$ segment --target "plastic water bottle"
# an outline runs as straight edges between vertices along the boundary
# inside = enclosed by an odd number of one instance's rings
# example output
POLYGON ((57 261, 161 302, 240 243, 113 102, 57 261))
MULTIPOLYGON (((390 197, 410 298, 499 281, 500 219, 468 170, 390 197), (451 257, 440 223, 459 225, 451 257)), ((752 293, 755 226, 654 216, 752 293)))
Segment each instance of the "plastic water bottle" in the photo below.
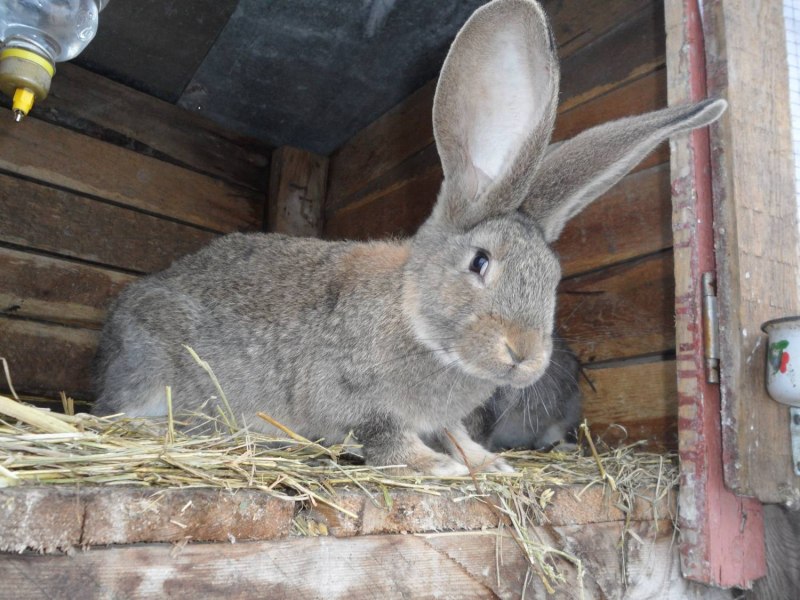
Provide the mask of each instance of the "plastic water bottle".
POLYGON ((29 112, 35 101, 43 100, 49 92, 51 79, 55 72, 55 63, 73 59, 91 42, 97 31, 99 12, 107 5, 109 0, 0 0, 0 87, 0 91, 13 98, 13 107, 15 118, 18 122, 29 112))

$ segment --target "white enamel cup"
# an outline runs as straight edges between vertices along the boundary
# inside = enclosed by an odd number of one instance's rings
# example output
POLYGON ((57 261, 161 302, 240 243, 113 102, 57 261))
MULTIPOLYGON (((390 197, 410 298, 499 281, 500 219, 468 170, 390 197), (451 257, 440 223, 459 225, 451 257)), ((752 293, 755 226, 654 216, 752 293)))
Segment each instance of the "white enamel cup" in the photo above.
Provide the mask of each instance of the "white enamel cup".
POLYGON ((768 341, 766 355, 766 384, 769 395, 775 400, 781 403, 792 406, 800 406, 800 316, 775 319, 766 322, 762 325, 762 329, 768 336, 768 341))

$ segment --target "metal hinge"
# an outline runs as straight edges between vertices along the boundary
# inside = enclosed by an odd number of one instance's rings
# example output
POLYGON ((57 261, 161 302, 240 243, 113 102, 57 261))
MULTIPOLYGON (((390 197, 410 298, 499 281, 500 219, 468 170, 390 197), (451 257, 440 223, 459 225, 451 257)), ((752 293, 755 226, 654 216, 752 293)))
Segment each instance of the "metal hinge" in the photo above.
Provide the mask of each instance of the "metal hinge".
POLYGON ((702 274, 703 312, 704 357, 705 361, 706 379, 707 383, 719 383, 720 379, 719 323, 718 318, 718 303, 716 293, 716 285, 714 273, 708 272, 702 274))

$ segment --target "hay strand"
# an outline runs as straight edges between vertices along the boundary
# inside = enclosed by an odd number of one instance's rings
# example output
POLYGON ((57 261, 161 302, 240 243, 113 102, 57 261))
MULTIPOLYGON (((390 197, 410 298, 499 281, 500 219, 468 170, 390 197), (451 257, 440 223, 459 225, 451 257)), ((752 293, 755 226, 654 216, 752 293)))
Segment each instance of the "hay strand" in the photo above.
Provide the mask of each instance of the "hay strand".
POLYGON ((20 399, 14 388, 11 377, 7 359, 3 357, 0 357, 0 363, 2 363, 4 376, 7 384, 12 396, 16 400, 20 399))
POLYGON ((201 359, 194 349, 189 346, 184 344, 183 346, 202 369, 206 371, 212 382, 227 412, 221 411, 221 416, 229 430, 233 431, 238 428, 236 419, 226 396, 222 388, 209 363, 201 359))
POLYGON ((25 423, 41 431, 49 433, 72 433, 78 431, 75 427, 52 415, 48 412, 21 403, 5 396, 0 396, 0 414, 25 423))

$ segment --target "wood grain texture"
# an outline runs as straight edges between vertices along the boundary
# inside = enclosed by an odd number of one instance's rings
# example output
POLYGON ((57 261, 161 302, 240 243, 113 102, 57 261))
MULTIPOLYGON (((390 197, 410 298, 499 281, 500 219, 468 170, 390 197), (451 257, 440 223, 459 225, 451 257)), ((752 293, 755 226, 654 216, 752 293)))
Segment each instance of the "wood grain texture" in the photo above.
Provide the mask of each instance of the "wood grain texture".
POLYGON ((542 3, 555 35, 559 55, 562 60, 586 47, 612 29, 624 22, 641 10, 653 4, 659 4, 651 0, 607 0, 599 4, 585 2, 578 0, 544 0, 542 3))
MULTIPOLYGON (((176 549, 168 545, 145 545, 100 549, 68 556, 7 555, 0 562, 0 572, 6 585, 14 588, 18 598, 27 600, 36 594, 49 598, 195 598, 199 597, 252 598, 316 598, 356 600, 370 598, 498 598, 489 583, 473 576, 455 559, 448 556, 453 540, 437 540, 435 546, 420 537, 394 535, 341 539, 325 537, 288 539, 269 542, 226 544, 192 544, 176 549)), ((476 546, 487 566, 494 564, 494 544, 486 543, 487 537, 463 535, 458 541, 458 546, 476 546)), ((504 570, 525 574, 524 561, 513 543, 506 543, 502 553, 504 570)))
POLYGON ((23 126, 16 125, 9 110, 0 108, 0 170, 105 199, 154 214, 197 225, 219 232, 261 228, 264 195, 244 187, 225 183, 219 180, 34 119, 27 120, 23 126))
POLYGON ((120 84, 70 63, 59 64, 47 101, 39 104, 31 116, 107 141, 235 183, 265 192, 269 163, 269 148, 258 142, 228 132, 200 115, 120 84))
POLYGON ((0 247, 0 314, 99 329, 104 319, 108 305, 124 287, 134 280, 134 276, 92 266, 0 247))
MULTIPOLYGON (((708 130, 703 129, 672 139, 673 209, 677 362, 677 388, 679 407, 679 452, 681 461, 680 514, 680 550, 682 571, 687 578, 716 585, 747 587, 765 572, 763 523, 760 504, 752 498, 738 498, 726 487, 723 478, 722 425, 720 417, 720 394, 718 386, 707 382, 705 370, 701 280, 704 272, 714 272, 719 252, 713 240, 713 229, 717 226, 712 209, 708 130)), ((696 2, 676 0, 667 3, 669 92, 671 104, 700 100, 706 96, 706 58, 703 45, 702 15, 696 2)), ((713 37, 705 50, 715 55, 713 37)))
MULTIPOLYGON (((137 543, 193 541, 262 541, 290 536, 294 520, 326 526, 329 535, 336 537, 451 531, 477 531, 498 526, 498 515, 481 500, 464 500, 460 493, 433 495, 398 489, 391 490, 392 505, 387 507, 383 494, 376 491, 372 500, 360 491, 339 490, 336 503, 359 516, 353 518, 320 503, 315 506, 274 497, 259 490, 226 490, 206 488, 162 489, 131 486, 23 486, 0 489, 0 552, 22 552, 26 550, 51 553, 82 547, 137 543)), ((629 512, 620 511, 621 500, 616 493, 602 487, 565 486, 556 489, 543 512, 551 526, 580 525, 604 522, 649 521, 655 518, 671 518, 676 513, 675 496, 671 493, 656 503, 644 498, 656 496, 656 490, 643 491, 635 500, 629 512)))
POLYGON ((269 231, 304 237, 320 237, 323 229, 323 207, 325 200, 328 165, 328 158, 297 148, 285 146, 275 150, 272 155, 266 223, 269 231))
POLYGON ((726 97, 730 105, 720 124, 713 154, 714 203, 721 324, 721 367, 725 482, 733 491, 769 502, 783 502, 800 495, 800 477, 794 474, 790 445, 788 408, 770 399, 764 390, 766 337, 759 330, 765 320, 800 314, 798 295, 798 224, 791 141, 791 124, 783 15, 780 3, 761 2, 755 7, 740 0, 706 2, 706 36, 712 44, 709 48, 709 93, 726 97))
POLYGON ((604 195, 568 222, 562 234, 554 245, 562 264, 563 275, 568 276, 584 272, 669 248, 672 244, 672 235, 670 221, 669 168, 664 164, 639 172, 628 175, 604 195))
MULTIPOLYGON (((341 537, 365 535, 473 530, 497 527, 498 521, 497 513, 481 501, 465 501, 446 495, 436 496, 401 490, 392 490, 392 506, 388 507, 379 493, 372 500, 357 492, 341 494, 337 501, 339 505, 358 515, 359 519, 353 519, 325 505, 319 504, 315 507, 304 506, 298 513, 298 517, 326 525, 330 535, 341 537)), ((610 490, 599 487, 584 489, 578 486, 566 486, 561 488, 553 488, 554 495, 543 511, 549 525, 570 525, 629 520, 634 521, 651 520, 656 513, 662 518, 675 515, 676 506, 672 494, 656 503, 638 497, 629 513, 625 513, 619 508, 618 499, 610 490)), ((489 501, 498 502, 492 496, 489 501)))
POLYGON ((442 179, 441 166, 434 146, 430 146, 423 151, 379 177, 354 195, 346 205, 331 212, 327 212, 324 227, 324 237, 331 239, 377 239, 390 236, 408 236, 413 234, 429 215, 435 202, 442 179))
MULTIPOLYGON (((55 396, 61 391, 80 399, 91 398, 90 366, 99 338, 99 332, 93 330, 68 327, 25 320, 0 317, 0 355, 7 359, 15 388, 18 392, 36 395, 55 396)), ((0 389, 7 391, 4 376, 0 382, 0 389)))
POLYGON ((73 548, 151 542, 217 541, 224 542, 277 539, 289 535, 295 510, 294 501, 280 499, 256 490, 239 490, 235 492, 211 488, 157 490, 149 488, 110 486, 75 487, 69 486, 27 487, 0 490, 0 552, 21 552, 27 549, 45 553, 69 550, 73 548))
POLYGON ((579 380, 584 397, 584 416, 588 420, 594 434, 600 436, 611 445, 642 440, 647 441, 647 446, 654 450, 675 449, 677 445, 677 403, 675 362, 670 360, 642 363, 629 363, 620 365, 585 369, 585 374, 589 381, 584 378, 579 380), (621 429, 610 425, 622 425, 621 429))
MULTIPOLYGON (((544 598, 546 593, 536 573, 527 578, 527 562, 511 538, 492 529, 484 532, 425 536, 403 535, 381 535, 347 538, 316 537, 234 544, 144 545, 98 549, 69 556, 5 555, 0 562, 0 577, 19 599, 36 598, 193 598, 211 595, 229 598, 321 598, 354 600, 362 598, 544 598)), ((725 598, 722 594, 685 581, 678 574, 671 526, 664 521, 631 524, 630 535, 621 551, 617 544, 623 537, 622 523, 601 523, 588 526, 538 527, 531 533, 544 544, 564 548, 582 559, 587 573, 580 588, 575 567, 563 560, 553 559, 566 579, 549 598, 569 599, 626 597, 632 600, 658 597, 668 599, 725 598)))
POLYGON ((650 353, 664 353, 674 350, 675 344, 673 319, 674 313, 674 278, 671 252, 667 251, 637 260, 562 281, 559 287, 557 318, 558 334, 567 340, 570 346, 578 355, 582 363, 627 358, 650 353))
POLYGON ((659 2, 651 2, 644 6, 627 20, 618 22, 610 31, 579 51, 561 60, 561 68, 563 75, 560 88, 561 100, 559 107, 561 112, 625 85, 665 65, 665 38, 663 5, 659 2))
POLYGON ((106 203, 15 177, 0 174, 0 209, 5 217, 0 222, 0 240, 11 244, 137 272, 151 272, 166 268, 175 259, 200 249, 216 237, 214 233, 106 203))
POLYGON ((665 107, 667 97, 666 72, 663 68, 639 78, 624 86, 615 89, 594 99, 589 102, 559 113, 553 134, 553 142, 568 139, 589 128, 621 117, 643 113, 665 107))

